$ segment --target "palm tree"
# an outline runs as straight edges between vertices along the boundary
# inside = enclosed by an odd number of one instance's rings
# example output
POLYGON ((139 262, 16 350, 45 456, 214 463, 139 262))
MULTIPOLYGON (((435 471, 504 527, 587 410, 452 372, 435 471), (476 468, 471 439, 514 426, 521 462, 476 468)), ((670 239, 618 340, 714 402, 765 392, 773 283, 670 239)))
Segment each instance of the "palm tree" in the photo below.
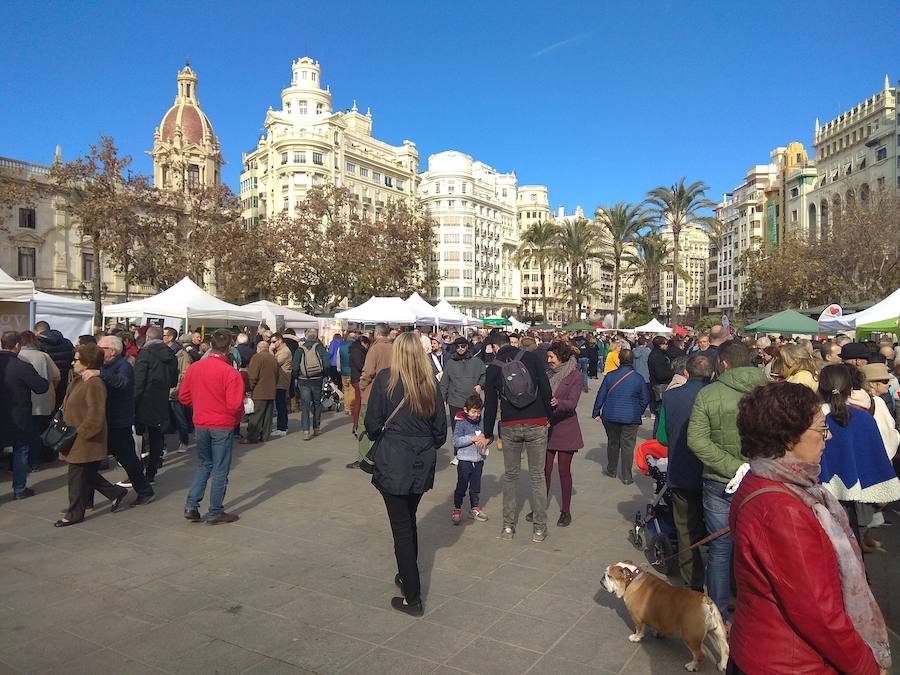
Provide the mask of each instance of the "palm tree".
POLYGON ((612 250, 612 260, 614 269, 613 328, 618 328, 618 322, 620 295, 620 280, 623 257, 626 247, 638 237, 641 231, 651 226, 651 221, 650 217, 640 204, 635 205, 624 202, 619 202, 611 207, 598 207, 595 212, 595 220, 601 228, 603 233, 609 237, 612 250))
POLYGON ((572 309, 572 322, 579 321, 577 292, 578 284, 578 278, 582 273, 586 273, 586 267, 589 260, 602 258, 600 232, 593 223, 583 218, 577 218, 571 221, 567 221, 560 229, 556 239, 556 249, 557 259, 568 264, 570 275, 570 297, 572 309))
POLYGON ((543 221, 532 224, 520 235, 520 244, 515 256, 517 265, 537 265, 539 271, 544 322, 548 320, 546 284, 546 269, 556 258, 558 227, 553 221, 543 221))
MULTIPOLYGON (((646 200, 651 212, 658 220, 662 227, 670 227, 673 235, 672 260, 675 269, 679 269, 680 235, 684 226, 701 218, 698 212, 702 209, 711 208, 716 205, 704 197, 708 187, 703 181, 697 181, 685 186, 685 176, 676 184, 670 187, 661 186, 650 191, 646 200)), ((674 322, 678 316, 677 295, 677 273, 673 278, 673 299, 671 313, 671 318, 674 322)))
POLYGON ((625 264, 625 276, 629 281, 642 283, 650 310, 661 308, 660 287, 662 275, 668 273, 679 270, 673 277, 689 278, 686 272, 675 266, 670 244, 657 233, 651 232, 637 238, 634 243, 635 247, 633 251, 626 252, 622 259, 625 264))
MULTIPOLYGON (((721 256, 724 236, 724 223, 715 217, 707 217, 697 220, 701 227, 708 236, 711 249, 715 249, 717 256, 721 256)), ((701 311, 705 311, 709 309, 710 300, 708 292, 708 283, 701 289, 704 302, 701 311)))
POLYGON ((597 281, 588 274, 580 274, 576 281, 576 295, 578 302, 578 306, 579 314, 582 309, 584 304, 594 297, 603 296, 603 289, 597 281))

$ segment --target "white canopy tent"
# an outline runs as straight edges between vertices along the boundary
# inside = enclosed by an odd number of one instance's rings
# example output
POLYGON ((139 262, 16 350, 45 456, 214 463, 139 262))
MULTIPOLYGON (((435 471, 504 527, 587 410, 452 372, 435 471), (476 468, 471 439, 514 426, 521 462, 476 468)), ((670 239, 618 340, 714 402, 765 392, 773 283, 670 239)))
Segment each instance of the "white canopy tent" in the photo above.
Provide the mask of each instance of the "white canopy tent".
POLYGON ((93 302, 64 296, 54 295, 35 290, 33 281, 16 281, 0 268, 0 303, 28 303, 28 308, 18 312, 0 310, 0 314, 8 319, 3 324, 3 329, 21 330, 30 329, 38 321, 46 321, 52 329, 60 331, 65 337, 74 342, 79 335, 93 333, 93 302))
POLYGON ((335 318, 350 322, 366 324, 383 323, 402 325, 411 325, 416 323, 417 318, 416 312, 411 309, 404 300, 398 297, 382 297, 374 296, 361 305, 335 314, 335 318))
POLYGON ((438 313, 440 323, 447 325, 466 325, 471 318, 468 317, 451 306, 449 302, 445 299, 441 299, 436 305, 436 309, 438 313))
POLYGON ((660 333, 668 334, 673 332, 673 329, 666 326, 654 318, 646 324, 630 329, 635 332, 660 333))
POLYGON ((415 313, 417 318, 416 322, 420 324, 438 325, 439 317, 435 307, 422 298, 416 291, 411 296, 404 301, 409 308, 415 313))
POLYGON ((865 331, 896 332, 898 328, 898 319, 900 319, 900 288, 878 303, 864 310, 846 315, 838 316, 829 315, 827 310, 820 316, 818 322, 819 328, 828 331, 854 330, 860 333, 865 331))
POLYGON ((241 306, 241 309, 260 312, 263 320, 273 331, 279 323, 277 317, 282 317, 284 327, 298 329, 316 328, 321 329, 322 325, 327 321, 277 304, 267 300, 261 300, 241 306))
POLYGON ((144 299, 123 303, 108 305, 103 308, 104 317, 138 318, 165 317, 183 319, 188 327, 191 321, 208 323, 229 324, 258 323, 261 319, 262 313, 257 309, 246 309, 226 302, 211 295, 198 286, 186 276, 173 286, 153 296, 144 299))
POLYGON ((519 332, 524 331, 530 328, 530 325, 517 320, 517 318, 513 316, 508 317, 511 324, 514 329, 519 332))

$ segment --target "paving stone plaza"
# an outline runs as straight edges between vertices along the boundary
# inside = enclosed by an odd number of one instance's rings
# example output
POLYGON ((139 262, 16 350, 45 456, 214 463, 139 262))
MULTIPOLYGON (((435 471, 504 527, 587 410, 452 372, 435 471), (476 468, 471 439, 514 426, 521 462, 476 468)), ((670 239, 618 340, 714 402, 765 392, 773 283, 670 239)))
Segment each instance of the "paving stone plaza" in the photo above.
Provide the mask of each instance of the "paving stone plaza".
MULTIPOLYGON (((652 486, 642 476, 629 488, 601 474, 606 442, 601 426, 589 418, 596 382, 579 406, 586 447, 574 460, 573 524, 558 529, 558 478, 548 510, 549 537, 540 545, 530 542, 526 476, 520 481, 521 512, 515 541, 499 541, 502 461, 494 449, 485 468, 481 500, 490 522, 465 521, 456 528, 449 521, 455 475, 446 446, 439 455, 435 489, 425 495, 419 509, 420 564, 427 615, 417 620, 390 610, 396 564, 384 504, 364 474, 343 467, 356 456, 348 418, 331 412, 323 418, 324 435, 303 443, 295 415, 291 415, 291 435, 260 446, 236 446, 225 508, 242 516, 237 524, 222 526, 189 523, 181 515, 195 463, 193 455, 169 454, 156 483, 156 502, 112 515, 98 494, 97 510, 75 528, 52 528, 66 502, 65 466, 55 465, 30 476, 37 497, 0 505, 0 673, 132 674, 143 673, 440 673, 529 674, 628 673, 680 673, 690 654, 678 639, 647 638, 639 645, 627 641, 632 628, 623 604, 600 587, 604 566, 622 559, 646 562, 626 539, 628 523, 649 498, 652 486)), ((883 528, 886 553, 867 558, 876 595, 894 632, 897 628, 900 603, 896 554, 900 545, 897 527, 883 528)), ((708 660, 701 672, 716 672, 708 660)), ((647 421, 640 438, 650 434, 647 421)))

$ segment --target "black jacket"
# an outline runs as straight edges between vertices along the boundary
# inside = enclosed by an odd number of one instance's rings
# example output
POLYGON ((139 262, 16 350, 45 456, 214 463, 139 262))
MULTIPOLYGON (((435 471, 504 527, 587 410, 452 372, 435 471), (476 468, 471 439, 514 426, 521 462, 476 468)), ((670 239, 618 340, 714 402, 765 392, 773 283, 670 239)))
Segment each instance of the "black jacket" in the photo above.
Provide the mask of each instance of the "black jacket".
POLYGON ((357 339, 352 343, 348 349, 351 375, 350 376, 351 383, 356 383, 360 381, 361 375, 365 362, 367 351, 357 339))
POLYGON ((135 408, 135 380, 133 367, 125 357, 119 355, 112 361, 101 366, 100 375, 107 388, 107 426, 111 429, 129 428, 134 424, 135 408))
POLYGON ((529 370, 532 378, 538 388, 538 396, 534 402, 522 409, 516 408, 502 398, 501 370, 498 363, 511 361, 520 350, 507 344, 501 347, 493 361, 487 365, 485 383, 484 434, 489 439, 494 438, 494 426, 497 418, 498 400, 500 408, 501 418, 504 423, 527 419, 549 419, 553 412, 550 402, 552 394, 546 370, 539 357, 533 352, 523 352, 521 360, 529 370))
POLYGON ((37 336, 39 343, 41 349, 50 356, 60 371, 62 378, 65 379, 65 375, 71 370, 75 352, 74 345, 57 330, 49 330, 37 336))
POLYGON ((687 442, 687 429, 694 403, 699 392, 708 382, 702 378, 691 377, 685 384, 663 393, 662 404, 665 409, 665 426, 668 442, 668 483, 671 488, 700 491, 702 487, 703 464, 689 448, 687 442))
POLYGON ((16 353, 9 351, 0 351, 0 447, 11 445, 17 447, 28 444, 31 439, 32 429, 32 407, 31 392, 41 394, 48 391, 49 382, 40 376, 31 364, 18 358, 16 353))
POLYGON ((144 346, 139 352, 134 364, 135 406, 135 422, 151 426, 167 425, 169 420, 169 390, 178 383, 178 368, 175 353, 160 340, 144 346))
MULTIPOLYGON (((397 495, 421 494, 433 487, 436 462, 436 450, 446 442, 447 422, 443 399, 435 381, 436 403, 434 414, 429 418, 416 417, 404 405, 389 423, 375 451, 375 465, 372 483, 382 493, 397 495)), ((373 440, 379 437, 383 425, 403 398, 404 392, 402 382, 398 384, 392 396, 388 396, 387 385, 391 372, 390 368, 385 368, 377 374, 373 382, 364 423, 367 435, 373 440)))
POLYGON ((246 344, 238 344, 236 348, 241 358, 241 368, 248 368, 251 359, 256 353, 256 348, 248 343, 246 344))
POLYGON ((670 382, 674 374, 671 365, 670 359, 666 352, 655 346, 654 345, 648 358, 648 366, 651 385, 664 385, 670 382))

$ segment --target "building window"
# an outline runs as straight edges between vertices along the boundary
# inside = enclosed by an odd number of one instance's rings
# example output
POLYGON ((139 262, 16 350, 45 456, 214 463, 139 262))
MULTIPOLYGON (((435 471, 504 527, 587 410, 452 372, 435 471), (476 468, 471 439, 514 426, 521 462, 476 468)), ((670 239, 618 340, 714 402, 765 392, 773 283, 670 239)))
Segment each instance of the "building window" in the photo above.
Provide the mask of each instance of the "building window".
POLYGON ((36 249, 32 247, 18 247, 18 277, 28 279, 34 279, 36 275, 36 249))
POLYGON ((796 210, 792 210, 791 215, 791 222, 796 223, 798 220, 798 211, 796 210))
POLYGON ((314 164, 319 165, 323 165, 323 157, 322 153, 317 152, 313 152, 312 155, 312 160, 314 164))
POLYGON ((876 150, 876 161, 881 161, 887 158, 887 150, 886 146, 882 146, 876 150))
POLYGON ((289 207, 289 199, 286 195, 283 198, 283 211, 287 211, 289 207))
POLYGON ((308 76, 308 72, 306 71, 301 71, 301 78, 302 80, 306 80, 308 76))
POLYGON ((191 164, 193 165, 189 165, 187 173, 187 179, 188 187, 193 188, 199 187, 200 183, 200 171, 199 166, 191 164))
POLYGON ((355 173, 356 169, 356 168, 355 164, 348 162, 346 164, 346 169, 347 173, 355 173))
POLYGON ((19 228, 36 229, 36 213, 34 208, 19 208, 19 228))
POLYGON ((384 178, 384 184, 388 187, 392 187, 393 185, 392 177, 390 176, 385 175, 384 178))
POLYGON ((381 176, 380 172, 374 171, 372 173, 372 178, 373 182, 378 183, 382 182, 381 181, 381 176))
POLYGON ((464 251, 463 254, 463 261, 466 262, 472 262, 473 260, 473 252, 471 251, 464 251))
POLYGON ((443 236, 444 243, 459 243, 460 239, 460 235, 457 233, 445 233, 443 236))
POLYGON ((460 297, 460 291, 459 287, 444 287, 443 292, 444 297, 460 297))
POLYGON ((462 194, 466 194, 467 192, 467 185, 464 181, 461 185, 461 190, 462 194))
POLYGON ((301 154, 298 150, 293 153, 293 163, 298 164, 300 163, 300 160, 301 154))
POLYGON ((323 104, 321 103, 317 103, 316 106, 316 113, 318 114, 322 114, 324 109, 323 104))
POLYGON ((359 173, 360 177, 368 177, 369 173, 368 168, 364 167, 361 166, 359 169, 359 173))
POLYGON ((503 188, 502 191, 502 195, 503 197, 507 197, 507 188, 503 188))
POLYGON ((454 250, 452 251, 444 251, 444 261, 453 261, 455 262, 460 260, 460 255, 459 251, 454 250))
POLYGON ((799 189, 795 187, 791 189, 790 193, 792 198, 794 198, 798 197, 799 193, 799 189))
POLYGON ((317 75, 315 71, 311 72, 311 79, 312 81, 316 81, 317 77, 317 75))
POLYGON ((884 177, 881 177, 877 178, 877 189, 880 190, 884 190, 885 186, 885 179, 884 177))
POLYGON ((94 277, 94 257, 93 253, 82 253, 82 279, 85 281, 92 281, 94 277))
POLYGON ((400 179, 396 179, 396 188, 401 191, 405 190, 404 189, 404 181, 400 179))
POLYGON ((464 297, 473 297, 473 289, 470 287, 466 287, 462 290, 464 290, 464 297))
POLYGON ((455 200, 448 200, 447 202, 447 206, 450 210, 451 209, 455 208, 455 200))
POLYGON ((470 245, 473 243, 473 235, 470 233, 465 233, 467 234, 463 234, 463 244, 470 245))
POLYGON ((434 193, 436 194, 440 194, 441 190, 441 185, 440 181, 439 181, 435 183, 434 188, 434 193))
POLYGON ((463 278, 471 280, 473 277, 473 270, 469 268, 467 268, 463 270, 463 278))
POLYGON ((308 103, 306 100, 298 101, 298 113, 305 116, 308 112, 308 103))

